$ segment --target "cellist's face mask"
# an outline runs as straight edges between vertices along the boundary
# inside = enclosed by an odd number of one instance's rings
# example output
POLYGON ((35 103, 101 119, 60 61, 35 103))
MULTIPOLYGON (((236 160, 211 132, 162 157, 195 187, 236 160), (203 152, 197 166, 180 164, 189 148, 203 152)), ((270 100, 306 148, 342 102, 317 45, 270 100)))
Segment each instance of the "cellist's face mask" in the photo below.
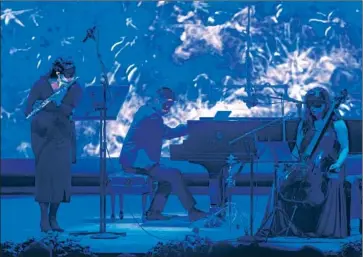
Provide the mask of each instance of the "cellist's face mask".
POLYGON ((310 92, 307 96, 307 98, 306 100, 307 106, 310 110, 312 114, 316 117, 321 115, 324 111, 326 107, 326 103, 324 100, 324 96, 318 91, 312 91, 314 92, 310 92))
POLYGON ((311 104, 310 109, 312 113, 314 116, 318 116, 318 115, 322 114, 326 107, 326 104, 319 102, 311 104))

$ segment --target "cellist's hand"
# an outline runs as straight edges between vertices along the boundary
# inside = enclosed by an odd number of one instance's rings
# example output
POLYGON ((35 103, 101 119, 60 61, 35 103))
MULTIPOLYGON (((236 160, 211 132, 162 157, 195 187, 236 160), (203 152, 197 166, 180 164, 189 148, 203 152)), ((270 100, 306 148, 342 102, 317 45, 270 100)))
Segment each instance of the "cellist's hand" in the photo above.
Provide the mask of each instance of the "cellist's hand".
POLYGON ((330 172, 338 173, 340 171, 341 165, 339 163, 335 163, 331 165, 329 169, 330 172))
POLYGON ((329 171, 328 174, 327 173, 329 179, 339 179, 339 173, 341 165, 339 163, 335 163, 333 164, 329 167, 329 171))

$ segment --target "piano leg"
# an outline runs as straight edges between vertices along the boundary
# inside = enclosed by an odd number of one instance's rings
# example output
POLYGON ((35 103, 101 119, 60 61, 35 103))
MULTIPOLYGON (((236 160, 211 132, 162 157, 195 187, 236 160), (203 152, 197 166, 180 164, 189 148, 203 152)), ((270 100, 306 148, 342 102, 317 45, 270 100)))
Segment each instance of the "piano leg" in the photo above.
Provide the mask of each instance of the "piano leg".
MULTIPOLYGON (((209 188, 210 202, 211 206, 210 207, 210 212, 213 213, 225 207, 228 200, 225 193, 226 189, 224 173, 224 172, 219 171, 221 172, 211 173, 210 174, 209 188)), ((226 213, 222 212, 221 216, 223 216, 224 217, 226 213)))
MULTIPOLYGON (((225 166, 225 162, 198 162, 198 164, 205 167, 209 174, 209 183, 210 209, 210 214, 215 213, 226 206, 228 199, 225 194, 226 190, 226 173, 228 176, 228 169, 224 168, 225 166)), ((226 216, 225 210, 220 216, 226 216)))

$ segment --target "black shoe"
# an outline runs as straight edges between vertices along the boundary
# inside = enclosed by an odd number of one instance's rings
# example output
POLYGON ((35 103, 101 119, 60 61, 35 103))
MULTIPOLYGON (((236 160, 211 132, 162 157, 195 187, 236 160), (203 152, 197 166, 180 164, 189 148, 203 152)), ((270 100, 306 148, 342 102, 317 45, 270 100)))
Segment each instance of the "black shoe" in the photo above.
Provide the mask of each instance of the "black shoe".
POLYGON ((189 218, 190 221, 192 222, 202 219, 206 218, 208 215, 208 213, 202 211, 195 208, 192 208, 189 212, 188 214, 189 218))

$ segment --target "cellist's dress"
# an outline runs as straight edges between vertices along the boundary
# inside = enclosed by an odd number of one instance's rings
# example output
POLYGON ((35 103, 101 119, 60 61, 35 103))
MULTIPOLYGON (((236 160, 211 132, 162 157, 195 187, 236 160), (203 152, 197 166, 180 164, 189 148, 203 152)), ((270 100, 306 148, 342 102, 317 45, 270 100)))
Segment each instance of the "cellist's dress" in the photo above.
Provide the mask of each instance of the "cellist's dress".
MULTIPOLYGON (((313 207, 305 205, 295 204, 281 199, 279 196, 275 205, 280 211, 275 212, 275 218, 271 219, 271 215, 274 210, 274 187, 272 190, 261 227, 257 233, 257 236, 281 236, 318 237, 341 238, 348 236, 348 224, 346 212, 346 198, 344 190, 344 182, 346 174, 344 164, 339 173, 337 173, 335 178, 325 178, 322 189, 326 196, 325 202, 320 207, 313 207), (297 207, 294 214, 294 206, 297 207), (293 217, 292 222, 290 222, 292 215, 293 217), (281 214, 284 212, 286 215, 281 214)), ((320 142, 318 147, 323 147, 326 152, 325 157, 321 162, 321 167, 322 171, 327 170, 338 158, 340 149, 333 123, 337 121, 338 117, 334 117, 328 126, 320 142)), ((291 187, 289 194, 292 199, 297 192, 296 187, 291 187)))

